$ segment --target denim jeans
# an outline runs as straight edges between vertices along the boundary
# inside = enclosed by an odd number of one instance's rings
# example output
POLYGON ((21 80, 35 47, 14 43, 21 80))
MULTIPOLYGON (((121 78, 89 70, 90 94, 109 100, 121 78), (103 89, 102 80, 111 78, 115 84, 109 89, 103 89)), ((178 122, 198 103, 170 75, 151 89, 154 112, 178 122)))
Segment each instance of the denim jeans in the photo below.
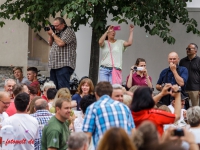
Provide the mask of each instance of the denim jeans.
POLYGON ((56 86, 56 87, 59 91, 60 88, 66 88, 66 86, 69 90, 70 86, 70 76, 73 74, 74 70, 75 69, 70 68, 72 67, 67 66, 57 69, 51 69, 50 72, 50 80, 52 80, 56 86))
POLYGON ((99 81, 107 81, 111 83, 112 85, 112 69, 111 69, 100 67, 99 72, 99 81))

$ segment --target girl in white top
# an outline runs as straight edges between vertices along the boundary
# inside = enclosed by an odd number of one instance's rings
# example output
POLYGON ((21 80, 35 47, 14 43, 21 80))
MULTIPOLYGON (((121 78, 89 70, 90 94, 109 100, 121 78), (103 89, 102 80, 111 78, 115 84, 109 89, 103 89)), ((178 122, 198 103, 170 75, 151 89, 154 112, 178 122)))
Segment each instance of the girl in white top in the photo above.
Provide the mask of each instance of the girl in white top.
POLYGON ((103 34, 99 40, 99 43, 100 49, 102 52, 102 58, 100 66, 99 77, 100 81, 109 81, 112 85, 112 62, 110 52, 110 47, 112 54, 114 67, 118 69, 118 70, 122 70, 122 54, 126 49, 126 47, 131 46, 133 41, 133 32, 134 26, 132 25, 130 25, 130 31, 128 41, 120 40, 116 40, 115 38, 115 34, 116 34, 114 26, 110 26, 108 27, 106 32, 103 34))

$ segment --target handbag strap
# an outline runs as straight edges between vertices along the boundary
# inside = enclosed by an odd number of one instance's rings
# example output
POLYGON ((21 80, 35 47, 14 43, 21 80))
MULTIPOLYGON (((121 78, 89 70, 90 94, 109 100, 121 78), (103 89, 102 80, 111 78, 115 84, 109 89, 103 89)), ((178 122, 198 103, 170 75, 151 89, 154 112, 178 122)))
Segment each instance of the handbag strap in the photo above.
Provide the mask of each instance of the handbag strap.
POLYGON ((111 42, 107 41, 109 46, 111 58, 112 66, 114 69, 114 64, 112 54, 110 43, 111 42))

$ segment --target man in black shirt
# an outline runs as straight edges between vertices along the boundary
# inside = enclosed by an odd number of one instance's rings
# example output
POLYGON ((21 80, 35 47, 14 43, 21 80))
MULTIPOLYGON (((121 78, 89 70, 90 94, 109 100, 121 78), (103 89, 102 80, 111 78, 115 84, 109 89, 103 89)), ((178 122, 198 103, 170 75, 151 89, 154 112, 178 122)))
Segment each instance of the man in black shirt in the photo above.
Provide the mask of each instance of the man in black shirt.
POLYGON ((180 64, 178 65, 186 67, 188 69, 188 73, 189 75, 188 80, 186 86, 186 90, 189 95, 190 98, 192 103, 192 106, 199 106, 200 90, 200 57, 198 56, 197 55, 198 46, 194 43, 190 43, 186 49, 187 55, 188 56, 180 60, 180 64))

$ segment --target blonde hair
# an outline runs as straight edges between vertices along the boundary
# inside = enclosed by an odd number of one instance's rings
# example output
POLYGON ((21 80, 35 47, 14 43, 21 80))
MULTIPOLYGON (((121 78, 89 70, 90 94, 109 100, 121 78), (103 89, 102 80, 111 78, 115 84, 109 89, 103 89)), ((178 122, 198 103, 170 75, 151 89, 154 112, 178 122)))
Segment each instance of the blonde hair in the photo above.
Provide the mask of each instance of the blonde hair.
POLYGON ((123 103, 129 107, 130 107, 132 101, 132 97, 130 95, 124 94, 123 97, 123 103))
POLYGON ((137 89, 137 88, 141 86, 135 85, 133 86, 128 90, 131 92, 134 94, 134 93, 137 89))
POLYGON ((162 105, 157 109, 163 110, 167 112, 170 112, 171 114, 171 111, 168 106, 164 105, 162 105))
POLYGON ((57 99, 62 98, 66 98, 70 100, 71 102, 71 94, 68 88, 62 88, 60 89, 59 89, 57 93, 53 102, 52 106, 55 107, 55 102, 56 104, 57 99))

